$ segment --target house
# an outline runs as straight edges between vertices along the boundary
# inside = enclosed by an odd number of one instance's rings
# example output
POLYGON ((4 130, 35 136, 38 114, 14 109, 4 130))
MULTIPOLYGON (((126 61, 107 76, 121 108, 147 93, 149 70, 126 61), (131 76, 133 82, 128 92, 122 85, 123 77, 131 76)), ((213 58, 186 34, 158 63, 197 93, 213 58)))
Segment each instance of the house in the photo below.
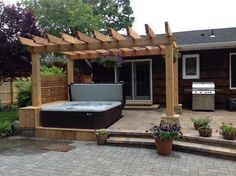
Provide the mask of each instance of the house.
MULTIPOLYGON (((191 89, 192 82, 199 81, 211 81, 215 83, 216 89, 217 91, 215 96, 216 108, 227 109, 228 98, 236 98, 236 28, 221 28, 223 29, 200 30, 180 32, 174 33, 178 47, 180 48, 180 54, 178 66, 179 74, 179 96, 180 102, 184 106, 182 107, 191 108, 192 102, 192 96, 191 92, 186 90, 191 89)), ((93 82, 111 82, 124 81, 126 84, 126 98, 128 103, 149 104, 165 104, 165 61, 163 56, 153 56, 131 57, 125 58, 125 62, 120 68, 108 69, 93 63, 93 82)))

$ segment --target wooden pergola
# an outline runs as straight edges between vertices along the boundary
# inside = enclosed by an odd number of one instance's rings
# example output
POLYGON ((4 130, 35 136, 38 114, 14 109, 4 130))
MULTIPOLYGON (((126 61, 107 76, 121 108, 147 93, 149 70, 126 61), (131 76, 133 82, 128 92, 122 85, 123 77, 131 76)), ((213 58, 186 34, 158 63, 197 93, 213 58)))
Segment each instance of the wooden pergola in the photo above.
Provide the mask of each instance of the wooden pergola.
POLYGON ((126 28, 127 32, 127 36, 122 35, 113 29, 109 29, 110 36, 104 35, 96 31, 93 31, 93 38, 78 31, 76 37, 64 33, 60 33, 60 37, 58 37, 47 34, 45 38, 35 36, 31 39, 20 37, 19 39, 21 43, 27 47, 32 56, 32 102, 33 106, 42 106, 41 94, 40 61, 40 54, 47 53, 61 53, 67 55, 68 60, 67 67, 67 72, 68 84, 73 83, 74 79, 73 75, 74 60, 83 59, 95 59, 105 55, 117 55, 125 57, 158 55, 165 54, 166 94, 166 114, 162 117, 169 120, 173 118, 178 119, 175 113, 175 108, 179 107, 178 84, 178 59, 174 59, 174 51, 177 47, 174 36, 172 34, 168 22, 165 22, 165 28, 166 34, 159 36, 155 34, 148 24, 145 25, 146 35, 145 36, 141 36, 135 32, 132 28, 128 27, 126 28))

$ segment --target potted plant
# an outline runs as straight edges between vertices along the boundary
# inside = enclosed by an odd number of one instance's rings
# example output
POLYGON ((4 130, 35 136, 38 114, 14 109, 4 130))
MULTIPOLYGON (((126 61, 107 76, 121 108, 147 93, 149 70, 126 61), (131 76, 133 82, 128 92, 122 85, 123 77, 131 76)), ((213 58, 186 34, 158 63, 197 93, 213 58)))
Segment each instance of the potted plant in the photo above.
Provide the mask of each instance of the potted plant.
POLYGON ((121 67, 121 65, 123 62, 123 61, 122 57, 117 56, 107 55, 108 56, 104 56, 97 60, 97 63, 100 65, 102 65, 107 68, 113 68, 117 66, 117 67, 121 67))
POLYGON ((199 135, 203 137, 211 137, 212 133, 212 129, 211 129, 209 124, 205 125, 204 125, 198 128, 199 135))
POLYGON ((236 138, 236 130, 232 125, 231 123, 227 124, 223 122, 221 126, 220 127, 220 134, 225 138, 223 139, 232 140, 236 138))
POLYGON ((197 131, 199 127, 206 126, 211 122, 211 119, 208 117, 205 118, 191 119, 194 125, 194 127, 197 131))
POLYGON ((182 131, 181 133, 181 128, 179 125, 172 123, 165 125, 165 124, 158 126, 154 126, 149 130, 154 138, 156 143, 156 147, 158 152, 158 154, 163 155, 168 155, 171 153, 172 149, 173 138, 174 139, 179 138, 183 136, 182 131))
POLYGON ((105 130, 96 130, 96 136, 97 144, 100 145, 104 145, 105 144, 108 137, 108 132, 105 130))

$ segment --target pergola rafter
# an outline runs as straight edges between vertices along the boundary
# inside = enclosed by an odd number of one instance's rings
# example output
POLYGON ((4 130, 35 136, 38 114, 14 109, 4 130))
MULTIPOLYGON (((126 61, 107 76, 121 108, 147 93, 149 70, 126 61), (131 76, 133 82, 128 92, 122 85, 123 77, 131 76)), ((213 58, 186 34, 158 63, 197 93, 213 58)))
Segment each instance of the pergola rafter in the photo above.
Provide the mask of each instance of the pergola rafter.
POLYGON ((44 37, 33 36, 31 39, 21 37, 19 38, 20 42, 28 48, 32 55, 32 62, 33 66, 32 75, 32 81, 33 97, 32 95, 33 106, 41 106, 41 92, 39 91, 41 87, 40 82, 40 62, 35 60, 39 60, 39 55, 45 53, 50 53, 55 52, 65 54, 69 59, 67 68, 68 76, 68 83, 73 83, 74 80, 73 75, 73 68, 74 64, 73 61, 79 59, 96 59, 105 55, 117 55, 125 57, 158 55, 165 54, 166 66, 166 117, 174 117, 174 107, 178 105, 178 66, 176 61, 174 64, 173 52, 177 47, 175 40, 172 34, 168 23, 166 21, 165 26, 166 35, 157 36, 148 24, 145 24, 146 36, 141 36, 130 27, 126 27, 127 33, 126 37, 111 28, 109 30, 110 36, 105 35, 97 31, 93 31, 93 37, 87 35, 77 31, 77 36, 72 36, 64 33, 60 33, 60 37, 58 37, 48 34, 44 37))
MULTIPOLYGON (((75 59, 76 53, 71 52, 78 51, 94 50, 105 49, 107 50, 112 49, 127 48, 134 49, 134 51, 142 51, 145 49, 149 50, 143 53, 143 55, 151 54, 160 54, 164 48, 163 46, 170 43, 168 36, 164 37, 165 38, 158 39, 152 29, 147 25, 144 27, 146 28, 147 36, 141 36, 135 32, 131 27, 127 27, 127 37, 123 36, 113 29, 109 29, 111 36, 107 36, 96 31, 93 31, 94 38, 80 32, 77 32, 77 36, 75 37, 64 33, 60 33, 60 37, 53 36, 48 34, 45 38, 33 36, 33 40, 20 37, 20 40, 23 45, 27 46, 29 51, 32 53, 42 53, 59 52, 64 54, 67 53, 69 57, 74 56, 70 59, 75 59), (161 51, 154 49, 155 52, 147 52, 152 50, 151 46, 155 46, 160 47, 161 51)), ((123 56, 127 55, 125 52, 121 52, 125 55, 123 56)), ((78 55, 78 59, 80 59, 80 55, 78 55)), ((92 57, 91 55, 91 59, 95 59, 92 57)))

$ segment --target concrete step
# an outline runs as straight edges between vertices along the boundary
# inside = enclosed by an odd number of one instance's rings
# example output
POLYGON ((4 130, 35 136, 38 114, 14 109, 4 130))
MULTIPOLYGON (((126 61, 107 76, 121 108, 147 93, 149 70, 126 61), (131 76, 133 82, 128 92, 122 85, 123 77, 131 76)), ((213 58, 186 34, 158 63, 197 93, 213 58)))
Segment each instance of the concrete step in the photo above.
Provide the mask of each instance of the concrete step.
POLYGON ((123 108, 126 110, 156 110, 161 106, 158 104, 154 104, 152 105, 127 105, 123 108))
MULTIPOLYGON (((223 147, 207 145, 205 144, 200 144, 189 142, 178 141, 174 141, 173 144, 173 150, 186 152, 199 154, 200 155, 205 155, 210 156, 219 157, 232 160, 236 160, 236 147, 235 149, 223 147)), ((138 147, 151 148, 155 148, 155 141, 154 139, 150 139, 125 137, 109 137, 107 140, 107 144, 110 145, 123 146, 138 147)))
MULTIPOLYGON (((226 140, 222 138, 211 137, 209 138, 198 136, 193 136, 186 134, 184 134, 184 138, 180 140, 184 142, 189 142, 193 143, 210 145, 215 146, 225 147, 229 148, 236 149, 236 140, 226 140)), ((153 139, 151 133, 142 132, 138 131, 120 130, 108 130, 109 133, 111 137, 118 137, 133 138, 152 139, 153 139)))

